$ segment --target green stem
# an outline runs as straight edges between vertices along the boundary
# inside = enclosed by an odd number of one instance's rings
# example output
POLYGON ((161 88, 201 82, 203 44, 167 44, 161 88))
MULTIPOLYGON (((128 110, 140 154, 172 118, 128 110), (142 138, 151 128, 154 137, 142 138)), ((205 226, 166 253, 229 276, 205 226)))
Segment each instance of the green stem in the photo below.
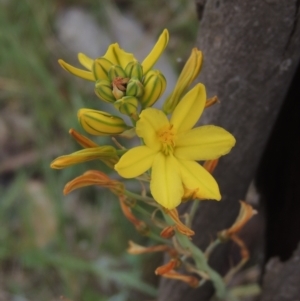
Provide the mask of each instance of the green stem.
POLYGON ((200 203, 200 201, 196 199, 196 200, 193 201, 190 211, 189 216, 187 223, 187 225, 190 229, 191 228, 192 222, 198 208, 200 203))
MULTIPOLYGON (((206 257, 202 251, 192 243, 190 239, 186 236, 180 233, 176 232, 176 237, 181 246, 182 247, 191 253, 196 265, 199 270, 203 271, 208 274, 210 279, 213 283, 216 290, 216 294, 219 298, 223 298, 226 296, 227 292, 225 284, 221 276, 214 270, 208 265, 206 257)), ((173 220, 165 213, 162 211, 165 219, 167 223, 171 225, 174 224, 173 220)))
POLYGON ((230 290, 231 295, 235 296, 236 297, 243 297, 256 296, 260 294, 261 290, 258 284, 245 284, 247 285, 243 285, 235 287, 230 290))
MULTIPOLYGON (((176 237, 181 246, 192 254, 192 256, 198 269, 208 274, 210 279, 213 283, 216 290, 216 294, 219 298, 223 298, 226 296, 227 292, 225 284, 221 276, 214 270, 208 265, 206 256, 201 250, 194 245, 188 237, 180 233, 176 232, 176 237)), ((135 199, 147 202, 156 202, 152 198, 133 193, 129 191, 125 190, 124 194, 135 199)), ((161 211, 166 221, 169 225, 173 225, 174 221, 162 210, 161 211)), ((193 204, 191 213, 196 212, 197 206, 193 204)))
POLYGON ((130 117, 133 127, 136 127, 136 123, 137 121, 135 117, 131 116, 130 117))
POLYGON ((116 150, 117 155, 121 156, 122 155, 128 151, 127 149, 125 150, 121 149, 123 150, 117 149, 116 150))
POLYGON ((221 242, 222 241, 218 238, 213 242, 206 248, 205 253, 206 258, 209 258, 211 254, 217 245, 218 246, 221 242))
MULTIPOLYGON (((144 197, 140 195, 136 194, 126 190, 124 194, 135 199, 137 199, 145 201, 154 201, 152 198, 148 197, 144 197)), ((168 245, 169 243, 169 241, 164 239, 152 231, 150 230, 149 234, 147 236, 152 239, 154 240, 168 245)), ((148 217, 151 217, 151 213, 140 206, 139 205, 135 205, 133 208, 133 210, 135 210, 140 213, 148 217)), ((163 223, 164 223, 163 221, 158 219, 158 222, 162 224, 163 223)))
POLYGON ((248 258, 246 259, 242 259, 236 266, 229 270, 229 272, 225 275, 224 280, 227 284, 231 279, 245 264, 248 260, 248 258))
POLYGON ((136 204, 135 204, 133 208, 133 210, 134 210, 144 215, 152 220, 152 222, 157 222, 161 225, 163 226, 165 225, 165 221, 162 220, 162 219, 155 217, 155 220, 152 219, 152 214, 148 211, 142 207, 136 204))
POLYGON ((144 196, 131 192, 127 190, 125 190, 124 193, 125 195, 134 199, 144 201, 148 203, 150 202, 154 204, 149 204, 155 207, 159 207, 156 204, 154 199, 150 197, 144 196))
POLYGON ((165 245, 170 245, 170 242, 164 239, 155 233, 151 231, 150 231, 148 235, 147 236, 152 239, 162 243, 165 245))

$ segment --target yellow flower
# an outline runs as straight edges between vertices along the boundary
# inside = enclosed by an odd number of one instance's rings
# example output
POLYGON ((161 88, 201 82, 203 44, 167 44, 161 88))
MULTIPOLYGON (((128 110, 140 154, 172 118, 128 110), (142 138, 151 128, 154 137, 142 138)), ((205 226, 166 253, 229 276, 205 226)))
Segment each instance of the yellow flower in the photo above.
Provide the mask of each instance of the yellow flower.
MULTIPOLYGON (((145 93, 150 94, 153 89, 158 89, 151 85, 144 84, 144 77, 151 69, 159 58, 167 45, 169 38, 169 32, 165 29, 159 37, 157 42, 151 51, 141 64, 136 59, 132 53, 128 53, 121 49, 117 43, 110 45, 105 55, 94 60, 82 53, 78 53, 78 60, 87 70, 77 68, 70 65, 62 60, 59 60, 59 63, 64 69, 73 74, 84 79, 97 82, 95 91, 98 97, 108 102, 113 102, 125 96, 133 96, 139 98, 145 93)), ((160 88, 161 92, 163 92, 165 88, 165 84, 163 81, 160 88)), ((161 94, 155 92, 159 97, 161 94)), ((150 101, 153 103, 158 99, 150 101)), ((164 77, 159 74, 160 78, 164 77)))
POLYGON ((208 171, 195 161, 204 160, 213 160, 228 153, 235 144, 235 138, 228 132, 220 127, 209 125, 193 128, 203 112, 206 102, 206 93, 205 88, 202 84, 198 84, 185 95, 176 107, 169 121, 166 115, 161 110, 150 108, 143 110, 137 123, 136 128, 137 135, 143 139, 145 145, 136 147, 126 152, 115 166, 115 170, 124 178, 133 178, 139 176, 151 168, 151 175, 150 190, 155 200, 164 207, 168 209, 172 209, 179 205, 184 194, 184 188, 195 192, 193 194, 196 198, 203 199, 209 199, 220 200, 221 196, 219 190, 218 185, 215 180, 208 171))

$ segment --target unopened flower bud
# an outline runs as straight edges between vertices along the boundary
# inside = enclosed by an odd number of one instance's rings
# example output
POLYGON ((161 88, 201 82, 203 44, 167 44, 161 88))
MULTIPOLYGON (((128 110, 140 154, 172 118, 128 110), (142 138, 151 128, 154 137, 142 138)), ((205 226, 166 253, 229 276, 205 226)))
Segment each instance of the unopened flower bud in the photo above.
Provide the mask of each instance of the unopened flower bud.
POLYGON ((143 69, 141 65, 137 60, 129 62, 125 68, 125 72, 127 76, 128 77, 130 78, 135 77, 139 79, 141 82, 141 80, 143 76, 143 69))
POLYGON ((112 87, 111 83, 107 80, 103 79, 101 79, 97 81, 95 85, 95 92, 98 97, 107 102, 113 103, 116 99, 112 91, 112 87))
POLYGON ((101 58, 97 58, 94 62, 92 70, 95 78, 98 79, 106 79, 108 74, 109 69, 110 69, 113 64, 108 60, 103 57, 99 57, 101 58))
POLYGON ((198 75, 201 69, 203 57, 201 52, 197 48, 193 48, 190 56, 182 70, 180 74, 174 89, 172 93, 167 97, 163 106, 163 111, 167 114, 173 112, 186 90, 191 84, 198 75))
POLYGON ((166 87, 166 80, 164 76, 160 71, 156 70, 150 70, 145 76, 144 81, 143 79, 144 88, 144 92, 143 96, 139 99, 143 107, 143 108, 152 106, 159 98, 164 92, 166 87))
POLYGON ((125 123, 122 118, 108 114, 108 113, 101 111, 89 109, 80 109, 78 112, 78 118, 81 125, 85 131, 92 135, 114 135, 119 134, 123 132, 129 128, 125 123))
POLYGON ((127 96, 131 96, 140 97, 143 95, 144 91, 144 87, 143 85, 137 77, 134 77, 130 79, 127 85, 126 94, 127 96))
POLYGON ((126 78, 126 74, 122 67, 118 65, 112 65, 109 70, 108 73, 108 78, 112 81, 117 77, 126 78))
POLYGON ((73 153, 68 155, 61 156, 55 159, 51 164, 51 168, 58 169, 62 169, 72 165, 84 162, 98 159, 105 163, 105 164, 111 168, 117 163, 119 159, 117 155, 116 149, 114 147, 105 145, 105 146, 90 147, 73 153))
POLYGON ((123 114, 125 114, 129 116, 135 116, 137 112, 138 104, 138 99, 132 96, 126 96, 122 98, 116 101, 115 100, 114 107, 118 110, 123 114))

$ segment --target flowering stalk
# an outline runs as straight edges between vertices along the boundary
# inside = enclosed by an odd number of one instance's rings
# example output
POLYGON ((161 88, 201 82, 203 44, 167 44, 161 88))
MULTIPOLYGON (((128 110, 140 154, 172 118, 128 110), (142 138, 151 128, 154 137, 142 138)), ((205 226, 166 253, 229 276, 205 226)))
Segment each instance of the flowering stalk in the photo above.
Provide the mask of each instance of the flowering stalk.
POLYGON ((131 223, 140 234, 154 238, 160 245, 145 247, 130 242, 128 252, 132 254, 142 254, 150 252, 165 252, 170 258, 167 264, 155 268, 155 273, 160 276, 184 282, 192 287, 198 287, 208 280, 213 282, 218 297, 223 298, 228 295, 225 283, 220 275, 208 265, 208 259, 214 248, 223 241, 231 239, 240 246, 243 260, 248 259, 247 249, 236 234, 253 215, 253 211, 243 203, 240 214, 232 227, 219 233, 217 240, 204 252, 195 246, 191 239, 195 232, 191 227, 193 218, 201 200, 221 200, 221 193, 217 181, 212 175, 220 157, 229 153, 234 146, 236 141, 232 134, 220 127, 212 125, 206 125, 195 127, 204 110, 218 102, 217 96, 207 99, 205 86, 199 83, 190 89, 191 84, 199 74, 202 64, 202 52, 194 48, 182 71, 172 92, 165 100, 162 110, 152 107, 164 93, 167 81, 161 71, 152 69, 166 47, 169 39, 168 31, 164 30, 151 52, 141 63, 137 61, 133 54, 125 52, 117 43, 110 45, 103 56, 92 59, 81 53, 77 57, 86 70, 82 70, 74 67, 61 60, 59 62, 63 68, 74 75, 95 82, 95 94, 118 111, 117 115, 89 108, 83 108, 78 111, 78 120, 83 129, 90 135, 101 136, 111 136, 116 146, 106 145, 99 145, 74 130, 70 131, 71 136, 85 149, 55 159, 50 166, 57 169, 92 160, 101 160, 123 179, 134 178, 142 183, 142 194, 134 193, 126 189, 122 181, 113 179, 101 171, 91 170, 67 183, 64 189, 65 195, 75 189, 92 185, 100 186, 108 189, 118 197, 124 217, 131 223), (139 136, 141 144, 128 149, 122 146, 118 140, 118 136, 130 138, 139 136), (194 200, 189 212, 186 212, 184 221, 179 215, 176 207, 189 200, 194 200), (124 119, 119 117, 120 113, 130 117, 132 125, 128 125, 124 119), (150 212, 137 204, 143 202, 154 211, 150 212), (184 274, 177 270, 181 264, 185 269, 184 274), (147 184, 152 196, 147 195, 147 184), (135 214, 137 210, 141 214, 138 219, 135 214), (164 218, 155 216, 158 211, 164 218), (140 216, 145 216, 146 223, 140 216))

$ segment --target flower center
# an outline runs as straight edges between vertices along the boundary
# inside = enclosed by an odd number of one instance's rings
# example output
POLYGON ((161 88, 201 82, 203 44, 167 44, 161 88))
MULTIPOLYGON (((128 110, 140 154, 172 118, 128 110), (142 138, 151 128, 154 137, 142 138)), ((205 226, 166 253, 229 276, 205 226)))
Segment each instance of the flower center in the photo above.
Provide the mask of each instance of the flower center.
POLYGON ((121 91, 126 91, 126 87, 129 80, 129 78, 125 78, 118 76, 120 77, 115 77, 112 82, 113 87, 115 86, 117 88, 121 91))
POLYGON ((166 155, 172 154, 175 146, 175 132, 172 124, 169 124, 160 129, 157 133, 158 140, 160 141, 162 146, 161 151, 166 155))
POLYGON ((112 93, 116 99, 117 100, 123 97, 125 94, 126 89, 129 78, 125 78, 118 76, 119 77, 115 77, 112 82, 112 93))

